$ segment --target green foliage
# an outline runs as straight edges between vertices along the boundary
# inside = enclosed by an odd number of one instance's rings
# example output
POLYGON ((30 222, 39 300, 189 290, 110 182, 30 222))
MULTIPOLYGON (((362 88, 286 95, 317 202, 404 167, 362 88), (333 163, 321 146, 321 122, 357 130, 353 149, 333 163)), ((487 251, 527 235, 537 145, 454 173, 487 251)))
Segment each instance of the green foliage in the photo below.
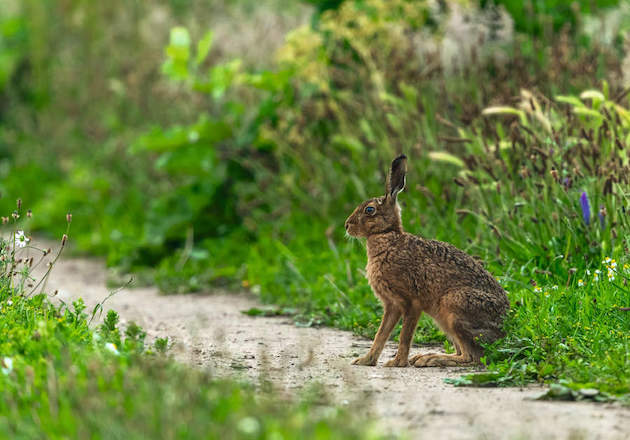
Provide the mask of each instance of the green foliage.
POLYGON ((0 15, 0 93, 2 93, 9 82, 12 78, 19 65, 21 57, 24 51, 22 45, 23 45, 25 26, 24 21, 19 17, 5 16, 6 12, 4 10, 0 15))
POLYGON ((329 9, 336 9, 342 4, 344 0, 301 0, 306 3, 314 6, 320 13, 329 9))
POLYGON ((577 390, 581 388, 593 388, 612 395, 627 395, 630 391, 630 379, 628 375, 628 361, 630 314, 622 308, 627 306, 628 291, 624 287, 629 277, 629 265, 609 259, 586 272, 581 269, 559 285, 542 283, 534 288, 525 288, 514 285, 509 294, 513 304, 506 328, 507 338, 488 347, 485 360, 491 373, 480 376, 467 376, 462 384, 470 384, 521 385, 531 381, 554 382, 561 380, 577 390))
MULTIPOLYGON (((455 134, 465 140, 464 157, 467 166, 462 168, 456 181, 465 188, 465 193, 471 200, 472 211, 460 210, 462 214, 474 215, 495 233, 498 246, 494 255, 488 254, 487 259, 502 265, 508 263, 519 267, 520 274, 534 277, 541 273, 565 279, 571 268, 588 266, 607 255, 623 255, 629 244, 627 240, 629 220, 626 208, 628 201, 626 190, 630 167, 624 148, 630 138, 630 114, 627 107, 607 96, 608 92, 589 90, 578 96, 558 96, 555 102, 523 90, 519 108, 503 107, 488 108, 483 112, 486 118, 504 117, 511 121, 509 130, 502 124, 489 126, 487 118, 469 129, 460 130, 455 134), (582 194, 589 199, 590 208, 587 218, 579 203, 582 194)), ((492 249, 489 243, 478 243, 482 249, 492 249)))
POLYGON ((487 7, 491 5, 501 5, 509 12, 515 22, 515 26, 518 31, 540 36, 545 32, 560 30, 563 26, 575 27, 583 14, 596 13, 599 9, 612 7, 618 4, 620 0, 580 0, 576 1, 552 0, 546 0, 542 1, 536 0, 480 0, 481 7, 487 7))
MULTIPOLYGON (((43 294, 27 299, 3 289, 0 295, 0 327, 4 336, 0 343, 0 385, 4 391, 0 406, 0 436, 5 438, 92 436, 136 438, 201 438, 219 436, 234 438, 276 438, 279 434, 286 438, 381 438, 377 433, 348 421, 348 412, 307 399, 295 404, 280 400, 272 393, 259 393, 251 386, 233 381, 216 379, 209 374, 184 367, 163 356, 157 357, 143 353, 143 332, 136 326, 127 326, 125 338, 120 344, 105 342, 117 332, 115 313, 111 311, 98 333, 90 330, 80 302, 71 308, 53 306, 43 294)), ((166 340, 157 340, 157 351, 165 351, 166 340)))
MULTIPOLYGON (((143 438, 307 438, 312 439, 383 438, 378 432, 354 419, 350 412, 327 405, 325 396, 305 394, 299 401, 290 402, 271 391, 257 391, 253 386, 233 380, 217 379, 210 374, 182 366, 166 356, 153 354, 145 346, 146 333, 136 324, 130 322, 122 332, 117 313, 111 309, 96 330, 89 325, 99 307, 89 316, 82 301, 78 300, 71 305, 53 303, 45 293, 31 294, 28 286, 13 275, 18 266, 21 278, 36 283, 29 271, 31 264, 25 251, 39 251, 30 247, 28 237, 14 229, 10 241, 0 241, 0 331, 3 336, 0 340, 0 438, 66 438, 70 437, 143 438)), ((168 339, 157 339, 154 345, 157 353, 166 353, 168 339)))

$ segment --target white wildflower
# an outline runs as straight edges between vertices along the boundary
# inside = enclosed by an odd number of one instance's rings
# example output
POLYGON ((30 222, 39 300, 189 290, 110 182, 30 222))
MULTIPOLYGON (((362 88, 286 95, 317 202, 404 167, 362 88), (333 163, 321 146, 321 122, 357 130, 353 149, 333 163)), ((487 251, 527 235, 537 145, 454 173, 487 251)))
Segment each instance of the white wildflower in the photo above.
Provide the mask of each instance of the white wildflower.
POLYGON ((7 375, 11 373, 13 369, 13 361, 12 359, 8 357, 4 357, 0 363, 1 370, 3 374, 7 375))
POLYGON ((115 344, 111 343, 106 343, 104 347, 105 347, 105 350, 115 355, 119 355, 119 352, 115 344))
POLYGON ((26 246, 30 240, 30 238, 29 238, 24 235, 24 231, 19 230, 21 231, 16 231, 15 236, 15 247, 18 248, 22 248, 26 246))

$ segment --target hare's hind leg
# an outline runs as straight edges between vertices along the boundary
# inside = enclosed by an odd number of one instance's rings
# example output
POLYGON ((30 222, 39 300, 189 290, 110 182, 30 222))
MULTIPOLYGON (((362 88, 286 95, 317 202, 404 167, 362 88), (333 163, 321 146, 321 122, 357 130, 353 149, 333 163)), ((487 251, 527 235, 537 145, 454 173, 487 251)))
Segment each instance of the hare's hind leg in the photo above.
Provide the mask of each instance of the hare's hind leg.
MULTIPOLYGON (((454 366, 466 366, 478 364, 483 352, 482 348, 473 340, 463 340, 462 335, 451 335, 457 350, 457 354, 431 354, 416 356, 412 358, 414 367, 431 367, 454 366)), ((455 328, 459 327, 456 324, 455 328)))
POLYGON ((483 350, 475 340, 474 336, 474 332, 470 330, 470 324, 462 317, 454 313, 451 313, 441 320, 441 326, 452 341, 456 349, 456 354, 431 354, 414 356, 410 361, 414 366, 419 367, 460 366, 465 366, 477 364, 483 354, 483 350))
POLYGON ((428 366, 449 366, 478 364, 483 354, 483 350, 478 340, 493 341, 503 336, 502 328, 503 318, 509 306, 504 293, 498 292, 494 293, 476 289, 460 289, 448 293, 442 297, 437 313, 433 317, 453 342, 457 350, 457 354, 453 355, 433 354, 414 358, 414 365, 419 367, 428 366))

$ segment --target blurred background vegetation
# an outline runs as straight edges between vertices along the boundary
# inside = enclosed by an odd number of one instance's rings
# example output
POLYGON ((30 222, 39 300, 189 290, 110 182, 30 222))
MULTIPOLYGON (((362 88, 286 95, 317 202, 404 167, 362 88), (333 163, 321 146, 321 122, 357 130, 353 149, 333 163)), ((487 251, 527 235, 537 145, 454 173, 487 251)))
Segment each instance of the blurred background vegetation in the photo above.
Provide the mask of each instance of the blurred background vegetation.
MULTIPOLYGON (((410 157, 407 194, 402 196, 404 222, 410 232, 451 242, 483 260, 511 291, 513 303, 523 304, 535 285, 577 287, 578 275, 599 267, 604 256, 624 257, 629 245, 627 146, 630 139, 630 38, 630 5, 612 0, 551 1, 311 0, 222 1, 164 0, 89 2, 74 0, 5 0, 0 17, 0 206, 7 213, 19 196, 34 210, 33 224, 44 233, 59 234, 67 209, 74 213, 71 236, 78 250, 104 256, 117 273, 139 272, 169 293, 197 290, 218 284, 251 289, 265 301, 296 308, 301 323, 334 325, 371 336, 377 328, 379 306, 364 278, 365 255, 359 243, 345 240, 342 222, 358 202, 382 192, 388 161, 402 151, 410 157), (579 200, 583 192, 589 199, 588 214, 579 200)), ((601 325, 611 345, 600 346, 600 354, 614 346, 627 351, 607 330, 628 331, 627 314, 601 325)), ((419 342, 444 341, 428 319, 420 322, 419 342)), ((605 373, 627 388, 627 357, 605 373)), ((536 352, 536 368, 518 373, 523 377, 545 377, 544 352, 536 352)), ((560 343, 565 336, 552 321, 544 338, 560 343)), ((514 322, 535 319, 537 309, 531 304, 514 322)), ((606 299, 617 306, 625 291, 611 289, 606 299)), ((523 358, 523 332, 511 346, 523 358)), ((586 356, 577 349, 566 356, 586 356)), ((540 329, 527 338, 543 337, 540 329)))

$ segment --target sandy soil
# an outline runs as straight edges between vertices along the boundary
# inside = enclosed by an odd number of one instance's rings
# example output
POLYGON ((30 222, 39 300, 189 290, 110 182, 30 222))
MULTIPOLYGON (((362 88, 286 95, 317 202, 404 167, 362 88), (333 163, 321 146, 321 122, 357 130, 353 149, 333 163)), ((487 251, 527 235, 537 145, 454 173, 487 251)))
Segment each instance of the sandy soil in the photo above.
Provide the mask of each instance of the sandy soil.
MULTIPOLYGON (((168 336, 174 343, 173 351, 178 359, 202 368, 210 368, 218 374, 243 375, 253 380, 270 379, 278 388, 296 392, 314 381, 324 385, 337 403, 360 402, 368 415, 378 419, 383 428, 393 433, 409 432, 412 438, 469 439, 630 439, 630 409, 611 404, 544 402, 531 400, 544 392, 541 387, 517 388, 457 388, 443 383, 445 377, 458 377, 464 370, 453 368, 384 368, 381 364, 395 354, 395 345, 389 342, 377 367, 350 366, 351 360, 368 349, 371 342, 346 332, 327 328, 298 328, 287 318, 246 317, 241 311, 259 305, 254 297, 243 294, 214 293, 176 296, 159 295, 155 288, 128 288, 113 296, 105 305, 106 310, 112 308, 118 311, 124 322, 135 321, 143 327, 151 338, 168 336)), ((82 296, 90 308, 105 298, 110 291, 105 285, 106 272, 102 263, 95 260, 62 258, 56 266, 49 282, 50 291, 59 290, 58 297, 66 302, 82 296)), ((411 353, 430 350, 421 346, 411 353)))

